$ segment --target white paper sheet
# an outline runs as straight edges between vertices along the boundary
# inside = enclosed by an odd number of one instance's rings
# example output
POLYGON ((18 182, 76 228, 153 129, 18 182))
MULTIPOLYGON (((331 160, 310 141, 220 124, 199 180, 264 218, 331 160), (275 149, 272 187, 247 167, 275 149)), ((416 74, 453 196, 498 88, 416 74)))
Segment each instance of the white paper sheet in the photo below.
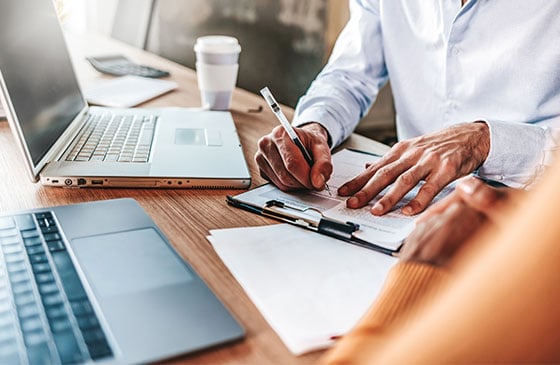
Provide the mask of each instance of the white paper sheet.
MULTIPOLYGON (((406 216, 399 211, 415 197, 423 183, 422 181, 413 189, 403 197, 393 210, 380 217, 371 214, 371 208, 392 186, 387 187, 364 207, 359 209, 350 209, 346 207, 346 197, 337 196, 336 192, 339 187, 363 171, 367 162, 372 163, 378 161, 381 157, 359 152, 343 149, 332 156, 333 168, 333 174, 328 183, 331 191, 331 196, 327 191, 291 192, 283 192, 271 184, 265 185, 235 196, 238 200, 263 207, 270 200, 276 200, 300 209, 311 208, 321 211, 325 217, 333 218, 344 222, 349 221, 360 225, 360 230, 353 235, 364 240, 392 250, 397 250, 404 240, 414 228, 414 217, 406 216)), ((434 202, 442 198, 451 192, 454 184, 450 184, 437 195, 434 202)), ((305 213, 315 214, 311 209, 305 213)))
POLYGON ((92 104, 113 107, 121 107, 123 108, 132 107, 166 93, 178 87, 177 83, 170 81, 154 79, 136 76, 128 75, 101 82, 99 84, 89 88, 84 92, 86 100, 92 104))
POLYGON ((272 225, 274 226, 212 230, 209 239, 219 256, 268 322, 292 353, 299 355, 310 351, 327 347, 334 342, 330 337, 344 334, 352 328, 376 298, 392 265, 396 262, 395 258, 287 224, 272 225))

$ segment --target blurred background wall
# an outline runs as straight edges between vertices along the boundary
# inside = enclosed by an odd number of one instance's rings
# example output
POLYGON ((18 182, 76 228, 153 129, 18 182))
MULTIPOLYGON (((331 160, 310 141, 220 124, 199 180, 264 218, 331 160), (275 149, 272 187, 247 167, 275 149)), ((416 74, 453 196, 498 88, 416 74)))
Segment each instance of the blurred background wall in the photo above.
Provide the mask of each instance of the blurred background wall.
MULTIPOLYGON (((253 92, 266 85, 270 87, 279 101, 293 107, 327 60, 338 34, 349 18, 348 0, 129 0, 64 0, 68 14, 67 22, 71 28, 96 32, 108 35, 156 53, 192 68, 195 62, 193 46, 197 36, 212 34, 224 34, 236 36, 242 45, 238 86, 253 92)), ((394 108, 390 87, 385 87, 369 114, 360 123, 357 132, 386 143, 392 143, 395 137, 394 108)))

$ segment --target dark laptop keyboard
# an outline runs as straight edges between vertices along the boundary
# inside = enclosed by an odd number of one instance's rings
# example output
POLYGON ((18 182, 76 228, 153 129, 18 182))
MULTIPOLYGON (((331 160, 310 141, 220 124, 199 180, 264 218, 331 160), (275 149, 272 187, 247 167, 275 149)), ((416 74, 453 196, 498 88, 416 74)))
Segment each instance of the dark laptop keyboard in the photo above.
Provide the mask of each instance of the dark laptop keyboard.
POLYGON ((146 163, 149 158, 157 117, 153 116, 135 116, 129 115, 125 116, 109 113, 104 114, 90 114, 74 145, 67 156, 65 161, 103 161, 137 163, 146 163))
POLYGON ((84 289, 62 238, 54 217, 51 212, 19 215, 11 217, 0 217, 0 244, 1 248, 0 275, 0 364, 66 364, 75 363, 112 356, 112 351, 84 289))

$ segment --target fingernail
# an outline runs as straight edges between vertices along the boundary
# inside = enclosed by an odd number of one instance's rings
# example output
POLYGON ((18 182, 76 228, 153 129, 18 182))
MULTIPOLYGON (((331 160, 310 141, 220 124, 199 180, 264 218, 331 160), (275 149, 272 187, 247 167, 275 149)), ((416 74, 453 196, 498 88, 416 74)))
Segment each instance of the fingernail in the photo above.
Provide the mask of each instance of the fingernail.
POLYGON ((351 206, 355 206, 359 204, 359 202, 358 198, 354 197, 350 197, 352 198, 348 199, 347 204, 351 206))
POLYGON ((402 208, 402 213, 406 215, 411 215, 413 214, 413 210, 412 209, 410 206, 404 206, 406 207, 402 208))
POLYGON ((379 202, 377 202, 372 208, 372 212, 375 213, 382 213, 383 211, 383 205, 379 202))
POLYGON ((339 194, 343 195, 347 195, 349 191, 347 190, 349 190, 347 186, 343 186, 338 189, 339 194))

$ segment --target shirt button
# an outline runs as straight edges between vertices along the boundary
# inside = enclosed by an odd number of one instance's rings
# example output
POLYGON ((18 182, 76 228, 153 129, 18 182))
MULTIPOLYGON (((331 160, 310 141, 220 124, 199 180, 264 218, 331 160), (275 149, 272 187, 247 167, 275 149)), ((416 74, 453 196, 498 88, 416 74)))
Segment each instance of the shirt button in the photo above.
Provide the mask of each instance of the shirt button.
POLYGON ((458 47, 454 46, 453 48, 452 46, 451 52, 452 50, 452 54, 456 56, 460 54, 460 49, 458 47))

